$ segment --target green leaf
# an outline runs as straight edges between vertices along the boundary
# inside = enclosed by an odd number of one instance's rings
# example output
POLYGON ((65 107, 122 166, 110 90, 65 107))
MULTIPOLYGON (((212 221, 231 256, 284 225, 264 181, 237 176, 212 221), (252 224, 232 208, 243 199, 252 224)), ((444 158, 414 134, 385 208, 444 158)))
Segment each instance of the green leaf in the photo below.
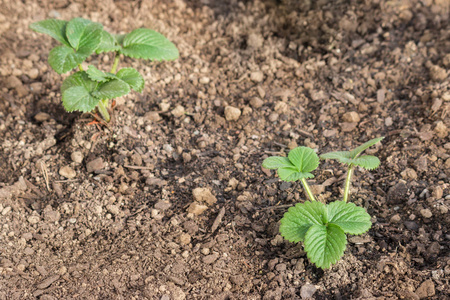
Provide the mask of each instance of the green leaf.
POLYGON ((353 161, 352 159, 352 164, 357 165, 365 169, 370 170, 376 169, 380 164, 380 160, 376 157, 371 155, 365 155, 357 157, 353 161))
POLYGON ((327 153, 320 156, 321 159, 335 159, 342 163, 349 165, 357 165, 366 169, 370 170, 374 169, 378 167, 380 163, 380 161, 377 157, 369 155, 360 156, 360 154, 368 148, 374 145, 378 142, 385 138, 384 137, 380 137, 371 140, 358 147, 353 150, 349 151, 340 151, 327 153))
POLYGON ((66 29, 67 21, 54 19, 48 19, 46 20, 45 20, 33 23, 29 26, 30 28, 31 29, 37 32, 46 34, 52 37, 63 44, 70 47, 70 45, 66 37, 65 33, 66 29))
POLYGON ((63 105, 68 112, 77 111, 85 112, 89 112, 93 110, 99 102, 99 98, 94 98, 85 87, 81 86, 74 86, 76 87, 71 87, 66 90, 62 95, 62 99, 63 105))
POLYGON ((292 207, 286 212, 281 220, 280 231, 281 235, 286 239, 291 242, 297 242, 305 240, 305 235, 310 227, 314 225, 324 225, 324 218, 326 213, 326 209, 325 204, 315 201, 312 202, 308 201, 304 203, 299 203, 292 207))
POLYGON ((97 48, 101 41, 102 31, 102 25, 83 18, 75 18, 68 22, 66 29, 66 35, 69 42, 74 49, 83 53, 90 55, 97 48))
POLYGON ((373 139, 350 151, 351 158, 355 158, 359 156, 362 152, 384 139, 384 137, 379 137, 373 139))
POLYGON ((314 176, 313 174, 304 172, 298 172, 296 168, 294 167, 289 167, 285 168, 283 167, 284 168, 279 168, 277 171, 279 178, 284 181, 296 181, 305 178, 313 178, 314 176))
POLYGON ((60 74, 65 73, 75 68, 79 64, 85 60, 85 56, 78 54, 80 53, 75 53, 73 49, 63 45, 55 47, 51 50, 49 54, 48 61, 50 65, 56 72, 60 74))
POLYGON ((314 170, 318 167, 319 163, 319 158, 312 148, 305 147, 298 147, 293 149, 289 152, 288 157, 292 164, 296 166, 299 172, 304 173, 308 173, 314 170))
POLYGON ((364 208, 356 206, 355 204, 341 201, 336 201, 327 205, 327 218, 328 222, 338 226, 346 233, 355 235, 359 235, 364 233, 372 227, 371 219, 370 215, 366 212, 364 208))
POLYGON ((144 87, 144 79, 140 73, 136 70, 133 68, 122 68, 116 74, 118 78, 119 78, 128 84, 129 84, 132 89, 138 92, 142 92, 144 87))
POLYGON ((64 93, 64 91, 71 87, 82 86, 91 93, 96 90, 99 84, 100 83, 91 80, 85 71, 80 71, 71 75, 65 79, 61 87, 61 92, 64 93))
POLYGON ((273 156, 274 157, 269 157, 264 160, 262 166, 267 169, 276 169, 284 167, 294 167, 294 166, 287 157, 273 156))
POLYGON ((342 256, 345 250, 347 241, 344 231, 338 226, 333 224, 324 225, 320 225, 312 225, 308 230, 305 236, 304 245, 305 250, 310 261, 320 268, 324 269, 328 268, 339 260, 342 256))
POLYGON ((109 52, 118 51, 121 47, 117 44, 116 40, 111 34, 104 30, 102 30, 101 33, 101 41, 96 50, 96 53, 99 54, 105 52, 109 52))
POLYGON ((323 159, 335 159, 342 163, 348 164, 351 163, 351 156, 349 151, 338 151, 334 152, 330 152, 325 154, 320 155, 320 158, 323 159))
POLYGON ((107 73, 97 69, 95 66, 90 65, 86 71, 87 74, 91 80, 99 82, 106 82, 112 80, 110 79, 115 79, 119 78, 115 75, 111 73, 107 73))
POLYGON ((72 111, 90 112, 90 111, 94 110, 100 99, 92 95, 92 92, 96 90, 99 84, 97 82, 90 80, 86 72, 80 71, 69 76, 63 83, 61 87, 63 105, 67 111, 71 112, 72 111))
POLYGON ((144 28, 140 28, 133 31, 125 36, 123 40, 123 48, 119 51, 125 55, 134 58, 140 58, 160 61, 163 60, 173 60, 179 57, 179 53, 174 44, 161 34, 152 30, 144 28))
POLYGON ((92 93, 92 95, 103 100, 106 99, 112 99, 128 94, 130 91, 130 86, 125 82, 119 79, 114 79, 112 80, 101 84, 97 90, 92 93))

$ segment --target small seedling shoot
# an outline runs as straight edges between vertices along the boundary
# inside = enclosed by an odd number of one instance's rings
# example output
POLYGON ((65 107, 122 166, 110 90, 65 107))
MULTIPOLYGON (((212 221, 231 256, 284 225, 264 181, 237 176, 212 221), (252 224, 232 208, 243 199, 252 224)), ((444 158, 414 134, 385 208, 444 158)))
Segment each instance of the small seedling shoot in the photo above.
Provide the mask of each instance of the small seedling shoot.
POLYGON ((310 200, 303 203, 298 203, 293 207, 289 208, 281 220, 280 231, 281 235, 290 242, 303 242, 305 250, 310 261, 320 268, 325 269, 336 263, 343 255, 346 248, 347 240, 346 234, 360 235, 368 231, 372 225, 370 216, 365 209, 348 202, 351 180, 354 167, 359 166, 370 171, 379 166, 380 161, 377 157, 369 155, 361 155, 363 151, 381 141, 383 136, 369 141, 351 151, 330 152, 319 156, 309 147, 297 147, 289 152, 288 157, 274 156, 265 159, 262 166, 268 169, 276 169, 280 179, 284 181, 295 181, 300 180, 310 200), (320 159, 336 159, 348 166, 346 179, 344 185, 343 201, 336 201, 326 204, 316 200, 310 188, 306 179, 315 177, 312 173, 318 166, 320 159))
POLYGON ((158 32, 144 28, 136 29, 129 33, 117 35, 106 32, 101 24, 82 18, 75 18, 69 21, 49 19, 30 24, 31 30, 49 35, 61 43, 50 51, 48 59, 49 65, 59 74, 66 73, 78 67, 79 71, 66 78, 61 87, 62 100, 64 108, 69 112, 77 111, 90 112, 96 108, 106 122, 110 122, 110 100, 126 95, 132 90, 142 92, 144 88, 144 78, 135 68, 123 68, 118 70, 120 55, 136 58, 158 61, 173 60, 178 58, 179 54, 175 45, 158 32), (114 51, 115 55, 112 66, 109 72, 105 72, 93 66, 89 66, 85 71, 81 65, 90 55, 114 51))

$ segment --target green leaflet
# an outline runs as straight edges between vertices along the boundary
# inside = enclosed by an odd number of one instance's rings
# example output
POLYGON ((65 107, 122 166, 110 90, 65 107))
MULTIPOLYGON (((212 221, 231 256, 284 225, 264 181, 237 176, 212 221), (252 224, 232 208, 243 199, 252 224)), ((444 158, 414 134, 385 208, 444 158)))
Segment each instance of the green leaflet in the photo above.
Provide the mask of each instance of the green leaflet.
POLYGON ((100 99, 91 94, 98 88, 98 83, 89 79, 88 75, 84 71, 80 71, 69 76, 63 83, 61 88, 63 105, 68 112, 77 111, 85 112, 89 112, 94 110, 100 99))
POLYGON ((122 47, 118 45, 116 40, 111 34, 104 30, 102 30, 101 33, 101 41, 99 45, 96 50, 96 53, 99 54, 105 52, 110 52, 117 51, 122 47))
POLYGON ((262 166, 267 169, 276 169, 280 168, 285 167, 285 168, 294 167, 294 166, 287 157, 273 156, 274 157, 269 157, 264 160, 262 166))
POLYGON ((106 82, 111 80, 112 79, 116 79, 118 78, 115 74, 109 73, 104 72, 91 65, 90 65, 86 71, 87 74, 91 80, 99 82, 106 82))
POLYGON ((316 201, 312 202, 308 201, 304 203, 299 203, 292 207, 286 212, 281 220, 280 231, 281 235, 286 239, 291 242, 296 242, 303 241, 308 230, 312 225, 324 225, 324 217, 326 213, 326 209, 325 204, 316 201))
POLYGON ((138 92, 142 92, 144 88, 144 79, 142 76, 138 71, 133 68, 122 68, 117 72, 116 76, 125 82, 134 90, 138 92))
POLYGON ((64 108, 69 112, 75 111, 88 112, 92 111, 95 108, 99 101, 99 99, 92 96, 86 88, 82 86, 75 87, 71 87, 66 90, 62 95, 62 100, 64 108))
POLYGON ((379 138, 375 138, 359 146, 353 150, 350 151, 350 154, 352 158, 356 158, 358 156, 364 151, 370 147, 374 145, 384 139, 384 137, 377 137, 379 138))
POLYGON ((345 233, 358 235, 366 232, 371 226, 370 216, 363 208, 359 207, 352 203, 348 203, 341 201, 336 201, 326 205, 317 201, 307 202, 303 203, 299 203, 292 207, 286 212, 281 220, 280 231, 281 235, 289 241, 294 242, 303 241, 308 257, 317 267, 326 268, 333 264, 343 255, 347 241, 345 233))
POLYGON ((355 204, 341 201, 336 201, 327 205, 327 218, 328 222, 334 224, 338 226, 346 233, 354 235, 359 235, 364 233, 369 230, 372 224, 370 215, 366 212, 364 208, 356 206, 355 204))
POLYGON ((102 26, 101 24, 92 22, 92 21, 81 18, 75 18, 68 22, 66 29, 66 35, 69 42, 74 49, 83 53, 89 53, 88 55, 92 54, 96 49, 101 42, 102 26))
POLYGON ((49 54, 48 61, 50 65, 56 72, 60 74, 65 73, 75 68, 78 64, 82 63, 87 56, 77 53, 75 53, 73 49, 63 45, 55 47, 51 50, 49 54))
POLYGON ((173 60, 179 57, 178 49, 168 39, 158 32, 144 28, 133 30, 133 31, 125 36, 123 40, 123 46, 120 53, 133 58, 140 58, 159 61, 164 60, 173 60))
POLYGON ((113 79, 109 81, 101 84, 96 91, 93 92, 92 95, 103 100, 104 99, 112 99, 123 96, 129 93, 130 91, 130 86, 125 82, 119 79, 113 79))
POLYGON ((40 33, 46 34, 52 37, 63 44, 69 47, 71 46, 68 41, 65 34, 66 29, 67 21, 54 19, 49 19, 41 21, 30 24, 30 29, 40 33))
POLYGON ((361 167, 365 169, 372 170, 377 168, 380 164, 380 160, 375 156, 367 155, 360 156, 361 153, 370 147, 381 141, 385 137, 380 137, 371 140, 358 147, 353 150, 349 151, 341 151, 331 152, 323 154, 319 157, 322 159, 335 159, 342 163, 349 165, 356 165, 361 167))
POLYGON ((284 181, 295 181, 307 178, 312 178, 315 176, 309 172, 315 170, 318 166, 319 162, 319 158, 312 148, 305 147, 297 147, 289 152, 288 157, 275 156, 267 158, 263 162, 262 166, 268 169, 277 169, 277 172, 280 179, 284 181))
POLYGON ((318 167, 319 163, 319 158, 312 148, 305 147, 298 147, 293 149, 289 152, 288 157, 292 164, 293 164, 297 167, 298 171, 304 173, 308 173, 314 170, 318 167))
POLYGON ((332 224, 326 225, 312 225, 305 236, 304 247, 310 261, 320 268, 324 269, 328 268, 339 260, 342 256, 345 250, 347 242, 345 233, 339 226, 332 224))

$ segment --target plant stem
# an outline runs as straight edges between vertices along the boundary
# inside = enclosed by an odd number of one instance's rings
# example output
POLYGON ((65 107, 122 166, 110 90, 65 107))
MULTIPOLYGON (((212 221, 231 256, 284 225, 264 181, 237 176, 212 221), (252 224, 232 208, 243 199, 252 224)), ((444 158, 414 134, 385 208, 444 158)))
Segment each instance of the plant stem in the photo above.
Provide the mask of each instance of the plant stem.
POLYGON ((310 188, 305 178, 303 178, 302 177, 301 182, 308 196, 311 201, 316 201, 316 200, 310 189, 310 188))
POLYGON ((353 171, 353 165, 350 165, 348 168, 346 179, 344 187, 344 192, 343 201, 346 202, 348 201, 349 193, 350 189, 351 179, 353 171))
POLYGON ((80 64, 78 64, 78 67, 80 71, 84 71, 82 65, 80 64))
POLYGON ((111 73, 114 73, 115 75, 120 59, 120 55, 117 51, 115 54, 113 65, 111 69, 111 73))
POLYGON ((106 107, 103 101, 104 100, 100 100, 97 106, 100 113, 105 121, 108 122, 110 121, 110 116, 106 107))

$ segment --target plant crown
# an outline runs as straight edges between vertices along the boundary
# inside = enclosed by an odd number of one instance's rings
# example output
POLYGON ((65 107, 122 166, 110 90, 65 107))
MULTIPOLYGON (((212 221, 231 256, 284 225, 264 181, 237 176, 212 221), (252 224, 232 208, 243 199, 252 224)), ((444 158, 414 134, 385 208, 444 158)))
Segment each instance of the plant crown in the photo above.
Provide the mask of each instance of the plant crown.
POLYGON ((113 35, 104 30, 101 24, 82 18, 75 18, 69 21, 49 19, 30 24, 30 28, 37 32, 47 34, 58 41, 63 45, 57 46, 50 51, 48 59, 49 64, 57 73, 62 74, 72 70, 78 66, 80 70, 64 80, 61 88, 63 105, 68 112, 77 111, 90 112, 97 107, 105 120, 109 122, 108 104, 109 100, 128 94, 132 90, 142 93, 144 86, 144 79, 140 73, 133 68, 123 68, 117 71, 121 54, 128 57, 146 59, 154 61, 173 60, 178 58, 179 54, 175 45, 158 32, 144 28, 136 29, 127 34, 113 35), (83 70, 81 63, 94 53, 100 54, 106 52, 115 52, 114 62, 110 72, 104 72, 90 65, 87 70, 83 70))
POLYGON ((307 201, 303 203, 298 203, 293 207, 289 208, 281 220, 280 231, 281 235, 290 242, 303 242, 305 250, 310 261, 320 268, 324 269, 328 268, 342 257, 346 248, 347 240, 346 234, 360 235, 368 231, 372 225, 370 216, 365 209, 347 201, 352 170, 355 165, 371 170, 377 168, 381 162, 377 157, 369 155, 359 156, 363 151, 381 141, 383 137, 372 140, 350 151, 330 152, 319 157, 323 159, 336 159, 348 165, 349 168, 345 185, 343 201, 336 201, 326 204, 316 201, 305 179, 315 177, 310 173, 319 166, 319 158, 312 148, 304 147, 297 147, 289 152, 288 157, 274 156, 265 159, 262 166, 268 169, 276 169, 280 179, 284 181, 293 181, 300 180, 311 201, 307 201))

